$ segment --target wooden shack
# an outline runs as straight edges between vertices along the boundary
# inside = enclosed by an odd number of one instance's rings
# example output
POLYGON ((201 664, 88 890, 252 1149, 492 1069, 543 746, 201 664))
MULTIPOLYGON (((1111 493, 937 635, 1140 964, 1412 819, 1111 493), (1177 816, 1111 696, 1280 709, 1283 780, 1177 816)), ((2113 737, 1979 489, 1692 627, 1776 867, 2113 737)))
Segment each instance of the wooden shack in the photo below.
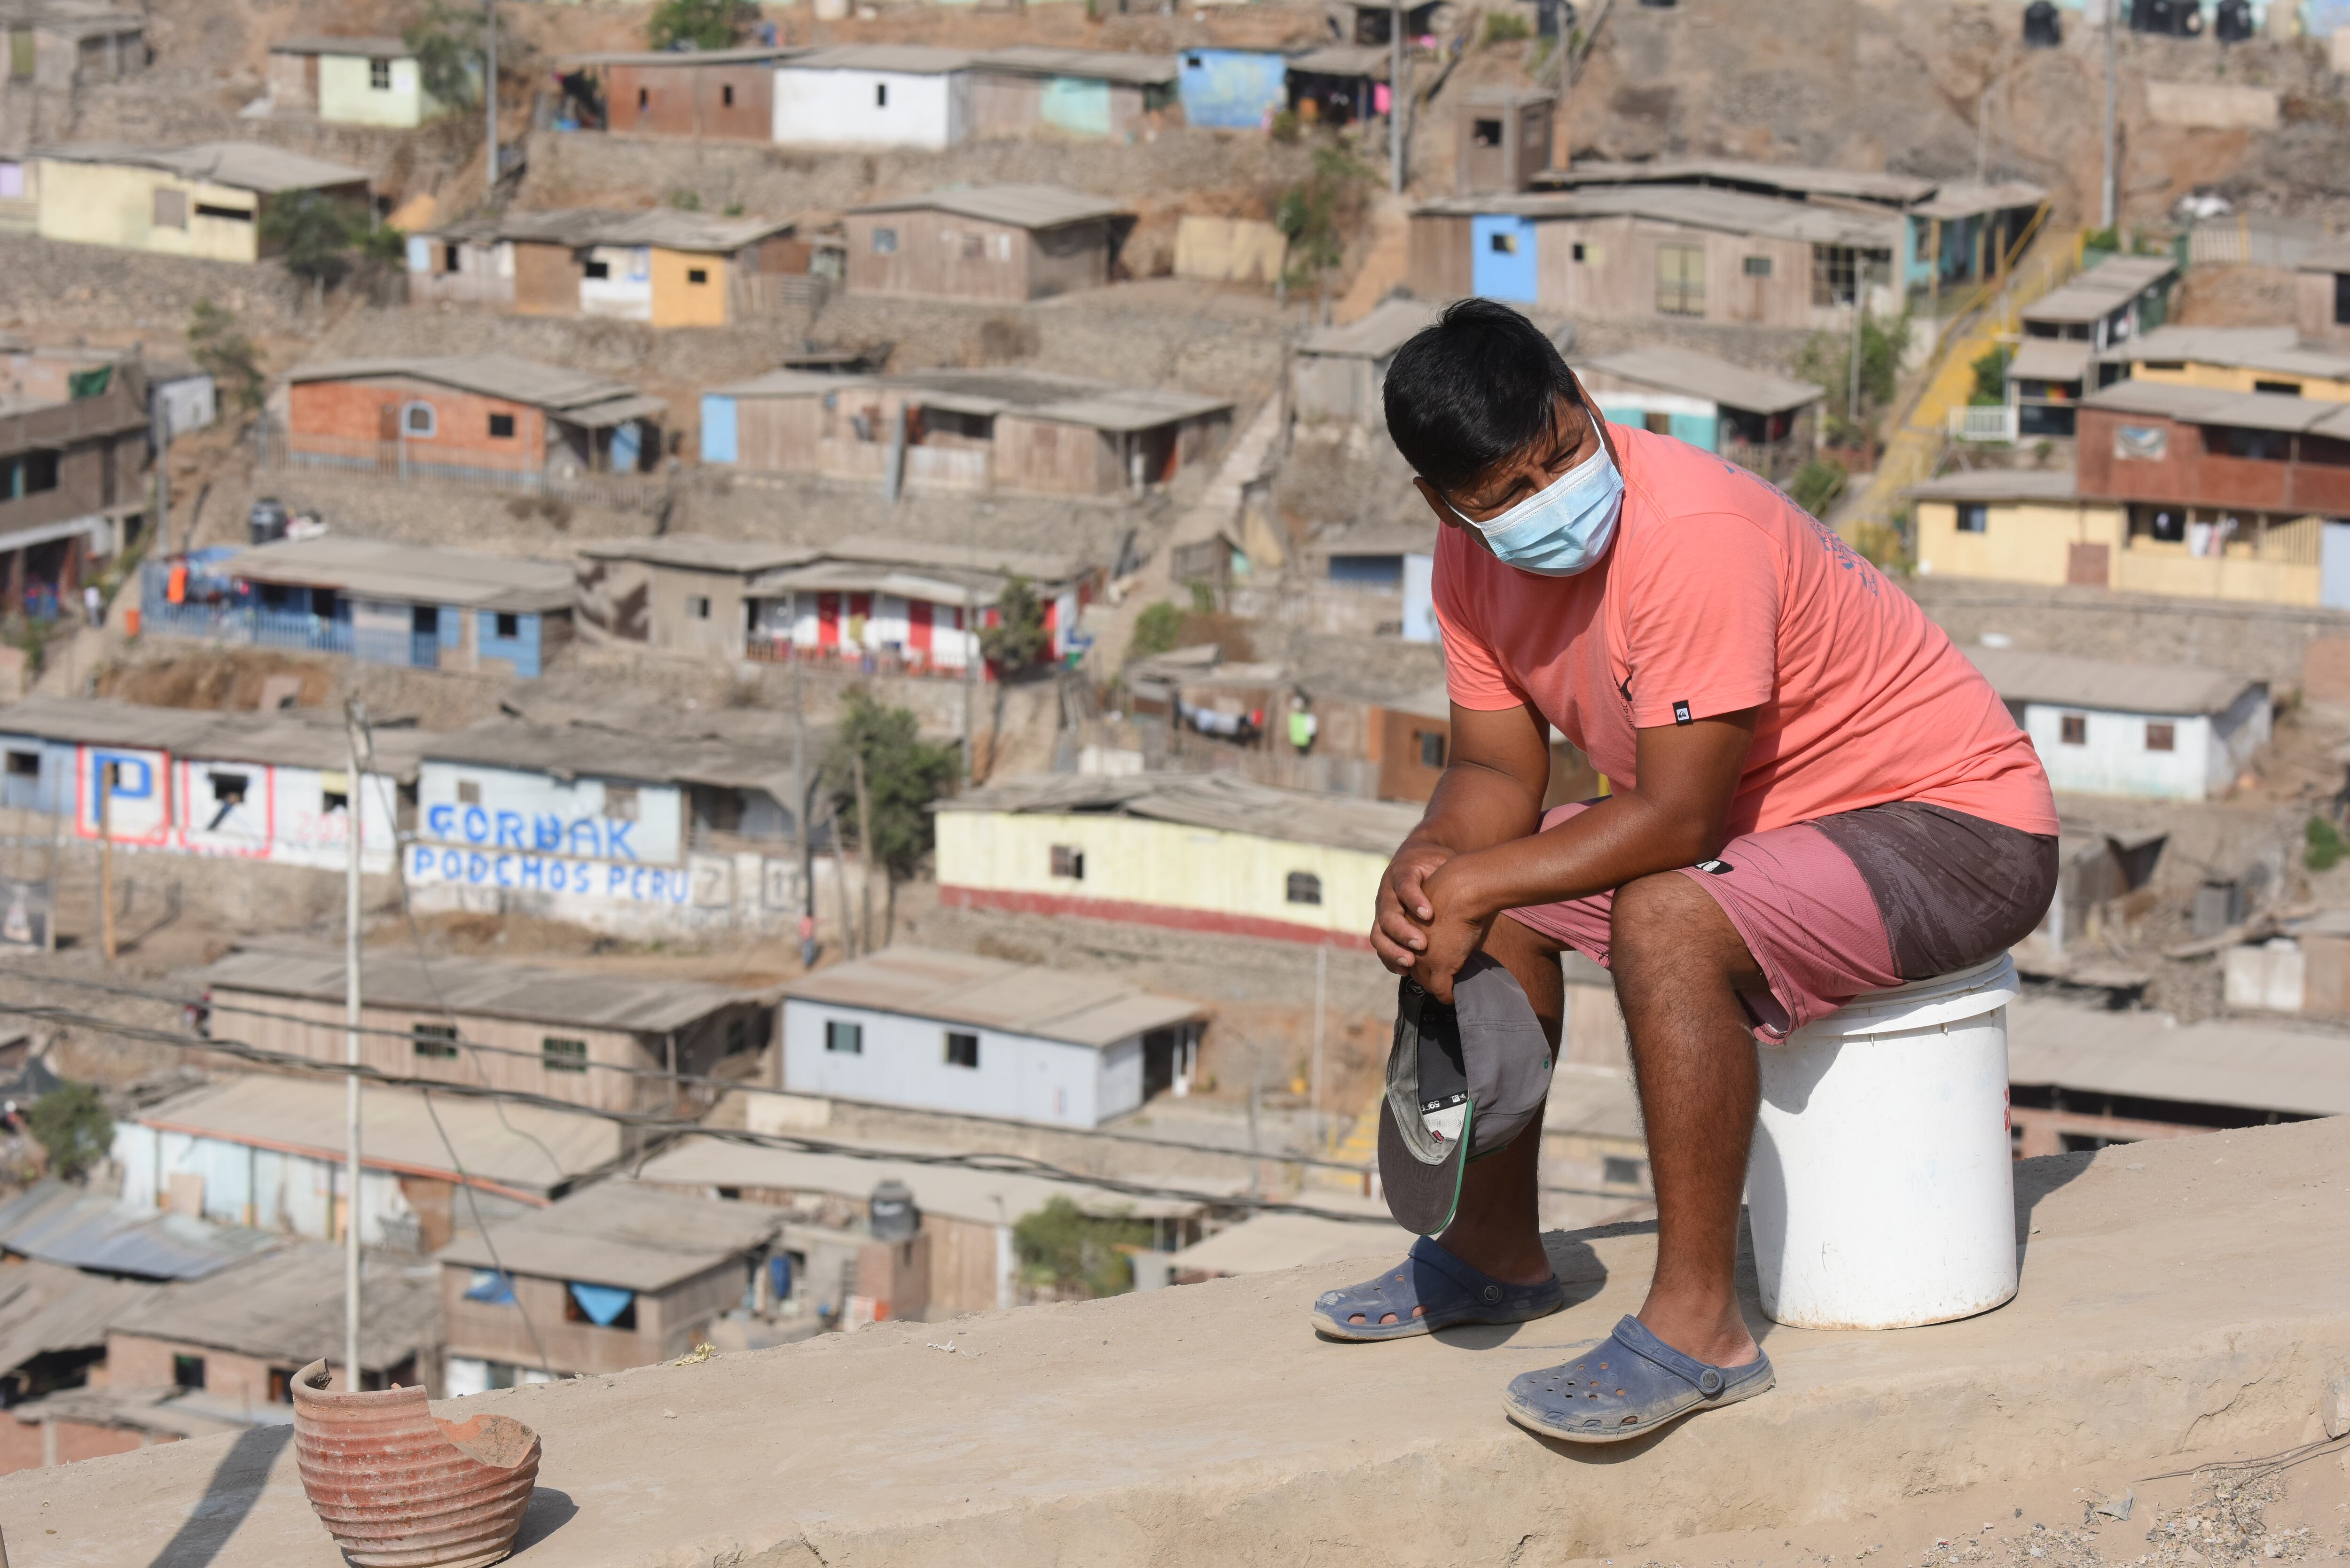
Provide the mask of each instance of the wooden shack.
POLYGON ((1104 286, 1109 281, 1118 245, 1133 220, 1116 202, 1056 186, 1000 185, 946 191, 859 206, 847 212, 847 285, 849 292, 1016 302, 1104 286))
POLYGON ((562 58, 567 102, 583 128, 638 134, 769 142, 774 140, 775 65, 797 51, 771 46, 728 49, 589 53, 562 58))

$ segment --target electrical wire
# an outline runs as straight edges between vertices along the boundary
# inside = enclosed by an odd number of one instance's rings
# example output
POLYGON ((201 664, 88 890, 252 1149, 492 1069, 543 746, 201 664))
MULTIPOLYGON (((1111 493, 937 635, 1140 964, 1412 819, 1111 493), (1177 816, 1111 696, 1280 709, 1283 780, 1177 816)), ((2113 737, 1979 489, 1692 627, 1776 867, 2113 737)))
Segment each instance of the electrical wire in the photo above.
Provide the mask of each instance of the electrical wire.
MULTIPOLYGON (((18 966, 0 965, 0 976, 186 1006, 199 1003, 213 1012, 315 1026, 318 1020, 303 1014, 210 1001, 112 982, 45 974, 18 966)), ((1054 1133, 1150 1147, 1241 1158, 1261 1158, 1285 1164, 1338 1170, 1359 1176, 1371 1174, 1372 1167, 1302 1153, 1263 1153, 1219 1145, 1150 1137, 1112 1128, 1055 1127, 1054 1133)), ((800 1097, 790 1088, 727 1078, 589 1060, 587 1069, 750 1094, 800 1097)), ((476 1053, 544 1062, 543 1053, 471 1041, 460 1035, 452 1042, 476 1053)), ((917 1107, 827 1094, 822 1097, 853 1107, 902 1113, 917 1107)), ((1030 1129, 1035 1125, 1017 1118, 967 1112, 937 1112, 962 1119, 1030 1129)), ((413 1043, 413 1031, 361 1025, 358 1033, 413 1043)), ((1594 1191, 1591 1196, 1617 1197, 1621 1194, 1594 1191)))
MULTIPOLYGON (((1215 1193, 1072 1170, 1028 1156, 876 1147, 785 1133, 760 1133, 743 1128, 708 1127, 687 1118, 604 1109, 525 1090, 452 1083, 390 1073, 364 1064, 356 1068, 237 1042, 132 1025, 69 1009, 42 1004, 0 1002, 0 1015, 17 1016, 192 1050, 207 1051, 305 1075, 338 1078, 353 1074, 385 1086, 413 1088, 464 1098, 500 1100, 606 1120, 651 1135, 700 1136, 748 1147, 1020 1176, 1094 1188, 1128 1197, 1165 1199, 1266 1212, 1294 1213, 1344 1222, 1389 1223, 1384 1215, 1333 1211, 1302 1204, 1229 1193, 1215 1193)), ((1591 1194, 1642 1201, 1647 1194, 1591 1194)))

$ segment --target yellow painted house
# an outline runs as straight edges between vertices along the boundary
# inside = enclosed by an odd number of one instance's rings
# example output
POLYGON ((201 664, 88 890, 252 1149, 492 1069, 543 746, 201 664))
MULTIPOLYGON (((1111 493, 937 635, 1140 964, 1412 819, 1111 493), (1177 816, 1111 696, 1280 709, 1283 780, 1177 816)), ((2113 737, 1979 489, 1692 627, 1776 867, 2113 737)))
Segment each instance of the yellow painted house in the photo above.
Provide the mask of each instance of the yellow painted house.
POLYGON ((2129 379, 2230 392, 2285 394, 2328 401, 2350 402, 2350 348, 2305 340, 2293 325, 2241 327, 2197 327, 2167 326, 2111 348, 2101 357, 2106 363, 2126 365, 2129 379))
POLYGON ((1949 474, 1911 488, 1918 574, 2052 586, 2093 586, 2127 592, 2297 606, 2321 604, 2320 520, 2313 516, 2260 533, 2257 538, 2213 554, 2195 555, 2185 542, 2167 541, 2131 528, 2128 508, 2122 501, 2082 498, 2071 471, 1989 470, 1949 474))
POLYGON ((1010 780, 938 804, 936 864, 941 902, 947 905, 1126 920, 1211 933, 1365 947, 1378 884, 1393 851, 1420 818, 1420 807, 1263 786, 1230 774, 1148 774, 1116 777, 1058 775, 1010 780))
POLYGON ((394 36, 300 36, 281 39, 271 45, 267 76, 272 113, 279 115, 314 115, 324 122, 411 130, 447 111, 448 107, 425 89, 416 52, 394 36))
POLYGON ((37 149, 30 157, 36 207, 36 233, 47 239, 225 261, 255 262, 272 253, 260 232, 270 203, 306 190, 364 203, 369 195, 367 171, 258 143, 214 142, 165 149, 94 143, 37 149))

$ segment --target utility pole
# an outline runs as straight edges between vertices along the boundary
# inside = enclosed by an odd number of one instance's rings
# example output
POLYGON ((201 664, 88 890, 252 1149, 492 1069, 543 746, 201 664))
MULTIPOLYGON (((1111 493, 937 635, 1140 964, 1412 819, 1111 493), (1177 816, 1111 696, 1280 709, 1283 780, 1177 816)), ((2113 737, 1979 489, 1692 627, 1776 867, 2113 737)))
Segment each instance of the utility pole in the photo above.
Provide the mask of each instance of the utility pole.
POLYGON ((1976 181, 1979 185, 1988 184, 1989 112, 1994 83, 1987 82, 1979 98, 1978 111, 1978 139, 1976 181))
POLYGON ((494 202, 501 173, 498 116, 497 33, 498 26, 496 0, 485 0, 486 26, 486 65, 484 92, 488 154, 486 182, 488 198, 494 202))
POLYGON ((1860 405, 1864 341, 1864 298, 1865 267, 1861 253, 1856 249, 1853 253, 1854 323, 1850 353, 1847 421, 1864 455, 1866 452, 1866 441, 1861 427, 1860 405))
MULTIPOLYGON (((797 594, 792 597, 792 643, 794 722, 793 770, 796 828, 800 845, 800 862, 803 877, 803 919, 801 930, 801 956, 804 968, 812 966, 816 909, 814 881, 810 792, 806 774, 806 740, 804 682, 805 663, 796 646, 797 594)), ((780 1072, 781 1048, 777 1045, 777 1060, 780 1072)))
POLYGON ((1404 35, 1405 13, 1401 0, 1395 0, 1390 11, 1390 71, 1389 90, 1390 191, 1399 196, 1405 190, 1405 145, 1403 125, 1403 107, 1406 94, 1404 35))
POLYGON ((149 393, 152 407, 151 420, 151 436, 156 451, 154 478, 155 483, 157 531, 166 555, 171 554, 170 497, 168 453, 172 434, 169 407, 161 391, 151 384, 149 393))
POLYGON ((348 840, 346 886, 346 1062, 352 1070, 347 1075, 346 1111, 348 1203, 346 1220, 345 1295, 345 1364, 348 1393, 360 1388, 359 1343, 361 1313, 360 1192, 362 1173, 359 1075, 361 1002, 360 940, 364 777, 366 712, 355 697, 346 704, 348 765, 346 786, 348 840))
POLYGON ((1316 947, 1315 1009, 1313 1031, 1312 1077, 1312 1110, 1317 1151, 1326 1153, 1328 1139, 1323 1100, 1324 1081, 1325 1032, 1328 947, 1326 942, 1316 947))
POLYGON ((2103 133, 2104 171, 2102 185, 2101 228, 2115 228, 2118 218, 2117 29, 2119 9, 2126 0, 2105 0, 2105 26, 2103 133))
POLYGON ((101 753, 97 756, 98 785, 98 826, 101 844, 99 903, 101 948, 103 958, 110 965, 117 958, 113 887, 113 853, 110 828, 110 801, 118 764, 101 753))

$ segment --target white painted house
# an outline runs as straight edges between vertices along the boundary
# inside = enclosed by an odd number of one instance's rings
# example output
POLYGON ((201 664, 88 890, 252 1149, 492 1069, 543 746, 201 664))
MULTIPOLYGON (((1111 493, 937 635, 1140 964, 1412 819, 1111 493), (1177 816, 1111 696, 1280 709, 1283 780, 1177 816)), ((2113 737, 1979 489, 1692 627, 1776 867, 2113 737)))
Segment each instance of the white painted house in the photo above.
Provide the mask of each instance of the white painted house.
POLYGON ((2170 800, 2201 800, 2225 796, 2271 736, 2272 712, 2267 682, 2200 667, 2136 664, 1991 648, 1967 649, 2034 743, 2055 791, 2170 800))
POLYGON ((970 135, 969 74, 973 57, 968 50, 887 44, 839 46, 787 57, 777 62, 773 99, 773 140, 783 145, 897 146, 940 150, 962 142, 970 135))
POLYGON ((783 1023, 785 1085, 798 1093, 902 1105, 934 1110, 1089 1127, 1137 1108, 1153 1094, 1189 1092, 1205 1014, 1195 1003, 1137 990, 1104 977, 899 945, 862 960, 815 972, 785 988, 783 1023))

